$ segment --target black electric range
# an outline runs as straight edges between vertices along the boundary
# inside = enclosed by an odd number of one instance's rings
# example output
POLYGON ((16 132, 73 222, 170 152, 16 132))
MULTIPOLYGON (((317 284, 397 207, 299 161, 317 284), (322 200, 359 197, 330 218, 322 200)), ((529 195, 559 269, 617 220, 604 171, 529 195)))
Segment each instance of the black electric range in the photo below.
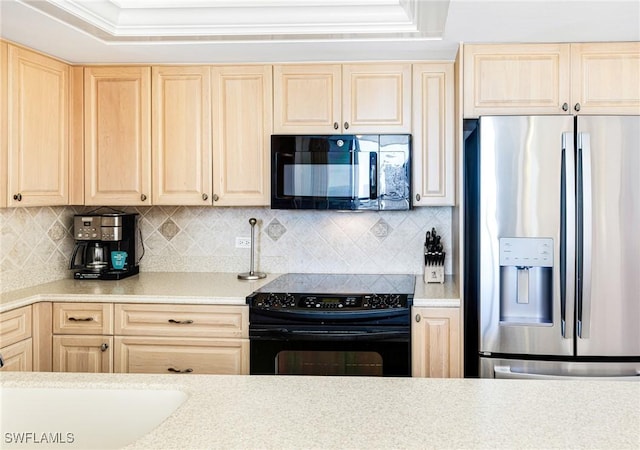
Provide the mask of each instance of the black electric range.
POLYGON ((377 375, 392 376, 410 376, 410 312, 415 284, 415 275, 397 274, 308 274, 293 273, 280 276, 246 298, 250 308, 249 329, 251 348, 251 374, 377 375))

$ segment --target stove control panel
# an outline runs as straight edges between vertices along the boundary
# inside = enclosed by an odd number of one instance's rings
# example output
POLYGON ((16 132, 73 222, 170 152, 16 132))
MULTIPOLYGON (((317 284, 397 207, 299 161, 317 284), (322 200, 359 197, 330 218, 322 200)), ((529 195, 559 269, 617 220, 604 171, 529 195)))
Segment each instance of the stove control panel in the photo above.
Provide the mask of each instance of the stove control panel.
POLYGON ((324 294, 320 295, 302 294, 278 293, 257 293, 247 298, 247 302, 253 309, 292 309, 321 310, 325 311, 330 310, 366 310, 400 308, 406 308, 408 305, 408 296, 401 294, 374 294, 352 295, 330 295, 324 294))

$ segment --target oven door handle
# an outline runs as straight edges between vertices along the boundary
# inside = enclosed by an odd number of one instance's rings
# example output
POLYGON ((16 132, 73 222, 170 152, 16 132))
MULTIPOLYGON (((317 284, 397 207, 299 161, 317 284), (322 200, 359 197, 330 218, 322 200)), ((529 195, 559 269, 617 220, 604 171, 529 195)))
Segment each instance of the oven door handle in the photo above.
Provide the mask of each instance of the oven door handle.
POLYGON ((385 330, 363 331, 341 331, 319 330, 302 330, 283 328, 255 328, 250 330, 250 339, 260 340, 278 338, 278 339, 307 340, 325 341, 334 340, 345 340, 372 341, 392 339, 410 339, 410 332, 405 330, 385 330))

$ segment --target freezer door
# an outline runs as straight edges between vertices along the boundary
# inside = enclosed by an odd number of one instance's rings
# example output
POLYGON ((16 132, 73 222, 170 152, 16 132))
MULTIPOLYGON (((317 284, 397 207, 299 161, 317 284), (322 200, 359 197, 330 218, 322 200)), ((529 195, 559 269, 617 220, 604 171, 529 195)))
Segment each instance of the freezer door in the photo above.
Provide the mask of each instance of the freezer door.
POLYGON ((583 205, 578 214, 578 241, 577 356, 623 356, 640 357, 640 116, 579 116, 577 122, 578 203, 583 205))
POLYGON ((572 355, 575 277, 574 261, 575 245, 575 200, 573 118, 565 116, 491 117, 480 117, 480 230, 480 276, 479 311, 480 353, 532 354, 545 355, 572 355))
POLYGON ((528 360, 481 358, 481 366, 480 377, 485 378, 518 379, 583 379, 588 376, 590 380, 599 379, 610 381, 633 381, 640 382, 640 362, 603 363, 593 362, 548 361, 528 360))

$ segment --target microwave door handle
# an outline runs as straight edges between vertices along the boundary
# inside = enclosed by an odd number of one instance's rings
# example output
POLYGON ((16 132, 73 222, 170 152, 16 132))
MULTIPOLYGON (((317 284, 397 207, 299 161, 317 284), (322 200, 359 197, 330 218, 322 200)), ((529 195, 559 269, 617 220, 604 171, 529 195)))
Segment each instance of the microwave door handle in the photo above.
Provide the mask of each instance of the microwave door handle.
POLYGON ((378 164, 377 159, 377 153, 373 152, 370 155, 370 166, 369 181, 370 191, 369 195, 371 200, 377 199, 377 175, 378 169, 377 171, 378 164))

